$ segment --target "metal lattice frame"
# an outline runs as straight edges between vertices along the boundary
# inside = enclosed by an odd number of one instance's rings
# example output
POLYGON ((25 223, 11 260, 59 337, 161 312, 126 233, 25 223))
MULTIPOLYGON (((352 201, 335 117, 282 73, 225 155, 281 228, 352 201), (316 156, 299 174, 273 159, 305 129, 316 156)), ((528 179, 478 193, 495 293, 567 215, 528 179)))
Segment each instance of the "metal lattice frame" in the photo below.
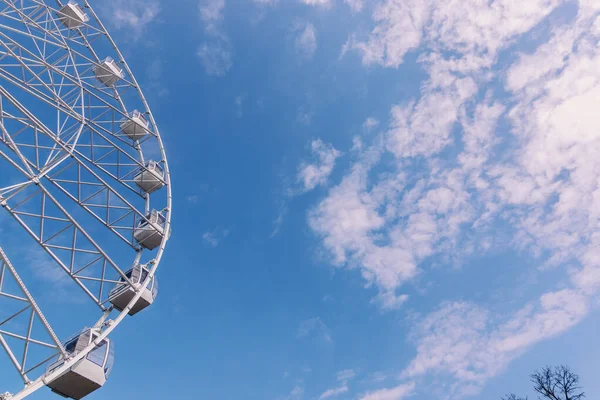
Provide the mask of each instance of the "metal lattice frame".
POLYGON ((16 269, 0 248, 0 298, 22 303, 22 307, 0 323, 0 344, 25 384, 24 389, 11 398, 22 399, 64 372, 102 341, 124 318, 153 278, 170 234, 171 202, 170 176, 164 148, 152 114, 135 78, 117 47, 88 1, 83 0, 83 8, 90 18, 75 29, 70 29, 61 22, 63 2, 51 0, 0 0, 0 158, 12 167, 8 184, 0 178, 0 204, 69 278, 100 310, 101 316, 95 326, 102 328, 102 333, 86 350, 67 360, 63 366, 48 375, 40 371, 47 360, 29 360, 28 355, 32 346, 41 346, 52 350, 54 355, 66 355, 61 343, 16 269), (109 290, 121 279, 134 287, 123 271, 133 263, 145 261, 150 273, 127 308, 116 314, 109 302, 109 290), (151 205, 159 207, 166 219, 162 244, 151 252, 141 246, 134 237, 134 229, 150 213, 151 205), (135 185, 134 176, 145 169, 148 151, 164 172, 161 190, 149 195, 135 185), (139 109, 150 123, 144 138, 133 141, 121 131, 120 122, 129 118, 132 110, 139 109), (113 57, 125 74, 114 86, 104 86, 95 72, 107 56, 113 57), (29 312, 29 327, 25 335, 4 329, 10 321, 29 312), (18 295, 2 292, 2 285, 9 277, 16 282, 22 293, 18 295), (41 323, 50 340, 42 341, 32 337, 33 322, 41 323), (23 353, 15 352, 5 338, 17 339, 25 344, 23 353))
MULTIPOLYGON (((0 297, 4 297, 9 299, 14 302, 19 302, 23 307, 4 320, 0 321, 0 344, 3 348, 25 383, 31 382, 27 374, 36 369, 38 364, 26 370, 26 365, 29 346, 34 345, 42 346, 53 349, 65 356, 66 354, 59 339, 46 319, 32 296, 27 289, 16 270, 10 262, 3 250, 0 247, 0 297), (23 313, 29 313, 29 322, 25 335, 21 335, 2 329, 3 326, 23 313), (48 335, 52 340, 52 344, 32 338, 33 329, 33 325, 36 318, 42 324, 48 335), (25 346, 19 360, 16 355, 3 337, 3 335, 15 338, 24 342, 25 346), (11 277, 20 289, 21 295, 16 295, 7 293, 2 290, 5 283, 11 277)), ((49 360, 43 360, 43 363, 49 360)))

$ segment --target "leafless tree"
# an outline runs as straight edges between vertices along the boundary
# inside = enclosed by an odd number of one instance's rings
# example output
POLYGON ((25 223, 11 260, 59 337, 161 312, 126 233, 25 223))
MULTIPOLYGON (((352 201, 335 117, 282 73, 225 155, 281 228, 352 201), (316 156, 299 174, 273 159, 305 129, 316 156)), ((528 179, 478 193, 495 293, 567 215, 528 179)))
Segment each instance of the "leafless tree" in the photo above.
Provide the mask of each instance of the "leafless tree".
POLYGON ((530 376, 531 381, 534 385, 534 390, 547 399, 554 400, 578 400, 585 397, 584 392, 580 392, 581 388, 579 385, 579 376, 571 371, 567 366, 559 366, 554 368, 546 367, 541 370, 536 372, 530 376))
MULTIPOLYGON (((579 384, 579 376, 573 372, 566 366, 553 367, 543 367, 541 371, 537 371, 530 375, 530 379, 534 386, 534 390, 542 396, 538 399, 557 400, 579 400, 586 397, 579 384)), ((522 398, 512 394, 503 397, 502 400, 527 400, 527 398, 522 398)))
POLYGON ((515 394, 510 394, 503 397, 502 400, 527 400, 527 397, 524 398, 516 396, 515 394))

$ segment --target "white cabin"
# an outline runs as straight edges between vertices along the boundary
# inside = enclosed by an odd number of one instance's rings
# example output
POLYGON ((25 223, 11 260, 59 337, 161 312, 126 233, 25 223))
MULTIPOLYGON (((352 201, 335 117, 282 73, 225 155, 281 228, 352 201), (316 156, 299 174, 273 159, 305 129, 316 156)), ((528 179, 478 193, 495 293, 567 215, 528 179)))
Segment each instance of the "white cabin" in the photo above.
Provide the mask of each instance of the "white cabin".
MULTIPOLYGON (((133 287, 127 283, 124 278, 120 278, 120 283, 113 288, 110 293, 109 300, 117 310, 121 311, 126 308, 147 279, 150 270, 136 263, 133 268, 125 273, 127 277, 133 285, 133 287)), ((128 313, 131 317, 152 304, 156 298, 158 293, 158 283, 155 277, 152 277, 152 280, 143 292, 141 296, 128 313)))
POLYGON ((131 139, 135 141, 140 139, 149 133, 149 121, 145 117, 142 112, 135 110, 129 114, 128 117, 121 121, 120 125, 121 131, 131 139))
POLYGON ((150 214, 147 215, 145 219, 142 219, 135 229, 134 232, 134 238, 141 246, 147 249, 152 250, 159 246, 162 242, 166 232, 165 233, 166 218, 161 213, 156 210, 152 210, 150 214))
POLYGON ((89 17, 83 10, 75 1, 71 0, 66 4, 59 10, 58 15, 59 19, 63 25, 69 29, 74 29, 79 27, 85 23, 89 21, 89 17))
POLYGON ((124 74, 123 69, 120 68, 115 60, 110 57, 106 57, 104 61, 98 65, 93 68, 96 78, 106 87, 111 87, 115 85, 119 80, 124 78, 124 74))
MULTIPOLYGON (((82 359, 76 363, 68 370, 56 378, 46 384, 52 391, 64 397, 79 400, 105 385, 114 363, 114 346, 108 338, 103 340, 89 353, 82 359)), ((64 346, 65 351, 69 357, 75 356, 98 338, 99 334, 96 330, 90 328, 86 328, 78 335, 67 341, 64 346)), ((63 356, 59 356, 58 360, 49 364, 46 374, 50 374, 65 363, 63 356)))
POLYGON ((149 194, 154 192, 164 186, 164 171, 162 167, 158 162, 151 160, 146 162, 144 167, 140 168, 138 173, 135 177, 134 180, 137 186, 141 188, 144 192, 149 194))

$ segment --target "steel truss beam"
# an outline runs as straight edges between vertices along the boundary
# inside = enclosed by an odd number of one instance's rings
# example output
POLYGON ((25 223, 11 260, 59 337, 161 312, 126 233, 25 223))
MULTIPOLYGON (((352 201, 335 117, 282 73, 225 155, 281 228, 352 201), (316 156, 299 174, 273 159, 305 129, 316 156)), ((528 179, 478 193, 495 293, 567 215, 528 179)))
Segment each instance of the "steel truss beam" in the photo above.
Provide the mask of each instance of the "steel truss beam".
POLYGON ((14 366, 23 380, 26 384, 30 382, 27 374, 38 368, 50 359, 58 354, 67 355, 60 341, 17 272, 6 255, 2 248, 0 248, 0 297, 15 302, 22 303, 23 307, 0 322, 0 344, 3 348, 14 366), (52 354, 49 358, 28 368, 28 354, 31 346, 40 346, 54 350, 52 354), (28 323, 25 334, 19 334, 9 328, 5 328, 9 322, 21 315, 28 313, 28 323), (35 320, 41 323, 52 343, 39 340, 33 338, 33 329, 35 320), (9 277, 10 276, 20 289, 21 295, 17 295, 5 292, 3 289, 9 277), (11 348, 6 339, 8 337, 24 342, 23 350, 20 359, 17 358, 16 349, 11 348))

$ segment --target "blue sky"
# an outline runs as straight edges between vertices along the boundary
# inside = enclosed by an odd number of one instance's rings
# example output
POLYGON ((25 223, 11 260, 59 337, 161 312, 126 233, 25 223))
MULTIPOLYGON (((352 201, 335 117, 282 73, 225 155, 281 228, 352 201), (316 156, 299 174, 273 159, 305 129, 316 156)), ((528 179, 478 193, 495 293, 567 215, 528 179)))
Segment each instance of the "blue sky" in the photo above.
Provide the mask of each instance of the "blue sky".
MULTIPOLYGON (((600 130, 596 104, 600 101, 600 5, 594 0, 463 1, 419 0, 213 0, 169 2, 162 0, 113 0, 94 3, 143 88, 161 131, 171 167, 173 194, 173 232, 159 271, 161 293, 152 308, 126 320, 114 333, 118 359, 108 384, 89 399, 131 399, 138 398, 302 400, 498 399, 509 391, 533 397, 527 375, 546 364, 569 364, 579 375, 590 398, 600 391, 597 372, 598 293, 600 288, 600 130)), ((44 390, 31 399, 54 398, 44 390)), ((0 369, 0 384, 10 372, 0 369)), ((60 309, 62 302, 46 299, 60 309)))

